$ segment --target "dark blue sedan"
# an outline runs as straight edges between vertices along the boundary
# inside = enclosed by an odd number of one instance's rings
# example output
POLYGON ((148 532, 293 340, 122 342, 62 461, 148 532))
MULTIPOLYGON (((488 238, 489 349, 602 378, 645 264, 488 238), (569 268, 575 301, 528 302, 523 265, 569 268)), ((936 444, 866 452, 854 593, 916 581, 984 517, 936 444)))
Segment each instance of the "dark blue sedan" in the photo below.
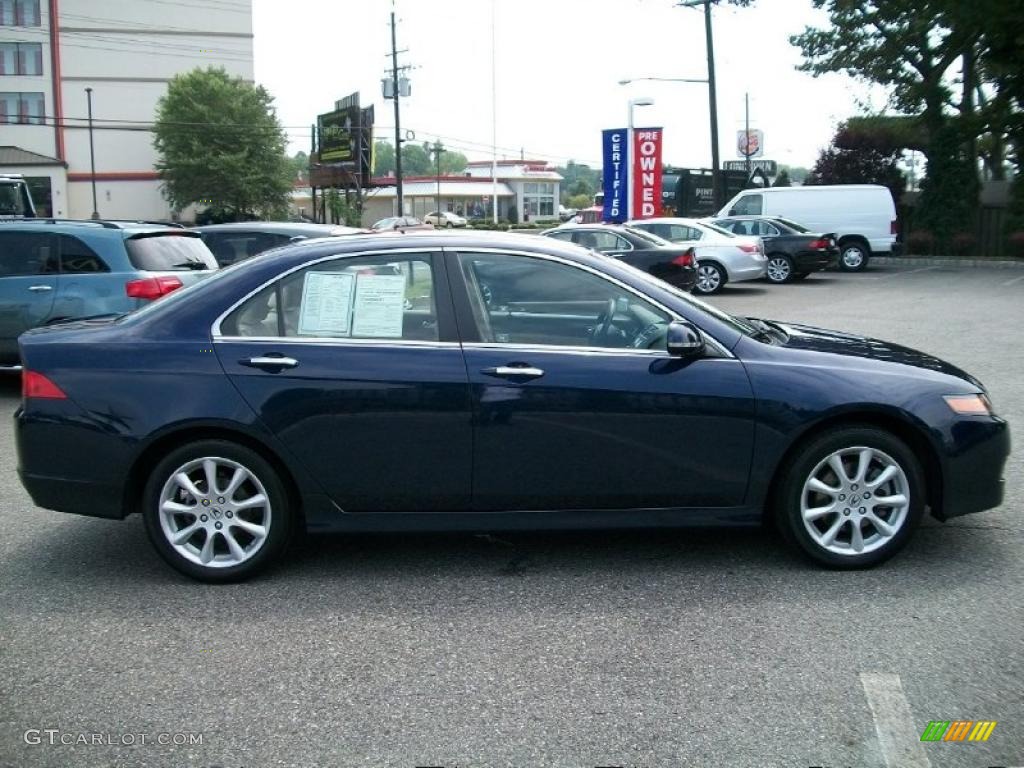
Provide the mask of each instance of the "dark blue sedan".
POLYGON ((1010 434, 977 379, 935 357, 874 339, 723 313, 636 269, 569 244, 532 236, 420 233, 336 238, 289 246, 233 267, 126 316, 36 329, 21 336, 24 400, 16 418, 20 478, 38 506, 117 520, 140 511, 154 546, 173 567, 200 580, 225 581, 246 577, 279 558, 296 527, 314 531, 467 530, 777 524, 795 547, 825 566, 848 568, 876 565, 903 547, 927 508, 939 520, 999 506, 1010 434))

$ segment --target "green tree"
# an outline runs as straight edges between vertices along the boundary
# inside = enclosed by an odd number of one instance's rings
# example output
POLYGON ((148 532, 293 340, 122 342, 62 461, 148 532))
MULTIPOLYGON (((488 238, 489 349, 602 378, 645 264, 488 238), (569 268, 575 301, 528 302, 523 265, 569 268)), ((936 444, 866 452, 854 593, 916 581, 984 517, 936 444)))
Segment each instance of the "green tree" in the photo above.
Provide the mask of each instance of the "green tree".
POLYGON ((455 174, 464 172, 468 162, 466 157, 462 153, 445 150, 441 155, 441 174, 455 174))
POLYGON ((288 197, 292 186, 292 164, 286 153, 286 136, 274 112, 272 97, 265 89, 228 75, 223 68, 207 68, 176 75, 158 104, 154 132, 154 145, 158 153, 157 169, 163 180, 165 197, 178 210, 192 204, 205 204, 227 220, 251 218, 255 216, 282 216, 287 210, 288 197))
POLYGON ((309 174, 309 156, 304 152, 299 150, 290 160, 291 172, 293 175, 293 179, 305 182, 308 182, 309 174))
POLYGON ((902 153, 898 150, 885 152, 871 145, 850 146, 845 124, 840 124, 831 145, 821 152, 817 161, 804 181, 808 185, 853 184, 860 183, 881 184, 889 188, 895 202, 899 203, 906 186, 905 178, 898 165, 902 153))
POLYGON ((427 149, 417 144, 404 143, 401 151, 403 176, 428 175, 432 174, 433 170, 432 158, 427 149))
POLYGON ((777 176, 772 186, 775 187, 791 187, 792 183, 788 172, 784 167, 777 176))
POLYGON ((382 141, 376 141, 374 145, 374 162, 373 175, 378 176, 388 176, 395 174, 395 153, 392 144, 382 141))

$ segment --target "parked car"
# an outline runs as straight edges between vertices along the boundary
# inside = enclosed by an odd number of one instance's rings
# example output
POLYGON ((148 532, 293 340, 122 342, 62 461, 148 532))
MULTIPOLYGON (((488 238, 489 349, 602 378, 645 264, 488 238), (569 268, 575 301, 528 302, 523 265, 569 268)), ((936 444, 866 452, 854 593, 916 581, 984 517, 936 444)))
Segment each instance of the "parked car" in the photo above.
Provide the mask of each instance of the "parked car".
POLYGON ((682 248, 641 230, 623 226, 595 224, 570 227, 561 226, 541 232, 541 235, 565 242, 571 242, 604 255, 615 258, 651 274, 684 291, 692 291, 697 281, 697 266, 692 248, 682 248))
POLYGON ((706 294, 718 293, 727 283, 760 279, 766 275, 767 263, 760 237, 739 237, 710 223, 686 218, 670 218, 666 217, 632 221, 629 226, 648 232, 671 242, 694 248, 698 264, 698 273, 695 293, 706 294))
POLYGON ((800 551, 827 567, 852 568, 876 565, 904 547, 927 508, 941 520, 1000 505, 1010 432, 977 379, 944 361, 894 344, 849 334, 725 314, 630 266, 553 239, 503 233, 421 233, 398 238, 386 234, 334 238, 280 248, 122 318, 37 329, 22 335, 23 402, 14 419, 20 478, 37 506, 116 520, 138 511, 156 551, 179 571, 206 581, 238 580, 278 560, 297 525, 313 531, 477 530, 706 525, 758 526, 773 520, 800 551))
POLYGON ((565 222, 574 218, 577 213, 577 209, 572 208, 568 208, 560 204, 558 216, 560 221, 565 222))
POLYGON ((215 259, 197 235, 186 230, 126 222, 27 219, 0 223, 0 369, 19 370, 17 339, 21 333, 36 326, 87 317, 125 313, 181 287, 200 281, 218 268, 215 259))
POLYGON ((747 189, 738 194, 718 212, 717 218, 737 216, 759 216, 780 217, 799 222, 812 231, 835 233, 840 251, 839 268, 848 271, 860 271, 866 268, 872 254, 899 254, 902 245, 897 242, 897 218, 895 204, 888 188, 879 185, 855 184, 747 189))
POLYGON ((437 227, 453 228, 454 227, 463 227, 467 226, 468 222, 466 218, 460 215, 447 211, 439 213, 435 211, 427 214, 424 218, 424 222, 437 227))
POLYGON ((418 218, 410 216, 392 216, 380 220, 373 224, 371 229, 375 231, 403 231, 421 229, 434 229, 433 225, 424 222, 418 218))
POLYGON ((252 257, 268 250, 307 239, 346 235, 367 231, 363 229, 338 225, 298 222, 263 222, 255 221, 218 224, 194 227, 192 231, 198 232, 214 255, 221 266, 226 266, 252 257))
POLYGON ((780 218, 764 217, 730 217, 711 221, 714 225, 738 235, 757 236, 762 239, 767 260, 766 278, 772 283, 784 283, 805 278, 813 272, 823 270, 838 263, 839 251, 835 233, 812 233, 800 226, 780 218))

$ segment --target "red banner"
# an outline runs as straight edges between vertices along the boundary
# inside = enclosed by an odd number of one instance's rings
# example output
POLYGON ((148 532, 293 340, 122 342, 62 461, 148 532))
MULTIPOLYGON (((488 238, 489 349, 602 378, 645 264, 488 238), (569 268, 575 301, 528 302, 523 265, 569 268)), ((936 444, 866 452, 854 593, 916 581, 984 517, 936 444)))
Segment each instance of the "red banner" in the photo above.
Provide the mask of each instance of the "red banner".
POLYGON ((633 219, 643 219, 659 216, 661 212, 662 188, 662 128, 637 128, 633 134, 633 145, 630 149, 632 169, 633 198, 632 215, 633 219))

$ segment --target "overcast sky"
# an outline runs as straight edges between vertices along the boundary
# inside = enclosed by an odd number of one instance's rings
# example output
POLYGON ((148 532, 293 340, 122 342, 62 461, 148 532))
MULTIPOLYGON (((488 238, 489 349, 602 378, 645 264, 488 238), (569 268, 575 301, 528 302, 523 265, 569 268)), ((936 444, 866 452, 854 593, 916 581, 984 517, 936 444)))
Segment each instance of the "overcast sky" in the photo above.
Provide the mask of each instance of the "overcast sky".
MULTIPOLYGON (((676 0, 492 0, 496 18, 497 143, 500 157, 526 156, 563 164, 569 159, 600 165, 600 129, 625 126, 628 98, 649 95, 656 105, 636 109, 637 125, 665 127, 665 163, 688 167, 710 166, 707 88, 704 84, 642 83, 620 86, 619 79, 647 76, 704 78, 706 74, 703 12, 676 6, 676 0)), ((765 131, 765 157, 792 165, 810 165, 830 139, 837 122, 859 111, 859 104, 884 107, 884 93, 838 74, 814 78, 795 69, 801 57, 787 39, 808 25, 824 25, 825 15, 811 8, 811 0, 757 0, 753 8, 716 7, 714 15, 721 154, 723 160, 736 159, 736 131, 743 128, 744 92, 750 92, 751 126, 765 131)), ((390 51, 389 0, 254 0, 255 75, 275 98, 279 116, 290 132, 293 151, 309 149, 309 125, 337 99, 359 89, 363 105, 376 104, 377 137, 393 136, 393 104, 380 96, 380 84, 390 51)), ((491 139, 491 0, 396 0, 400 62, 411 65, 412 97, 402 100, 402 127, 415 131, 417 141, 437 139, 473 159, 489 159, 491 139)))

